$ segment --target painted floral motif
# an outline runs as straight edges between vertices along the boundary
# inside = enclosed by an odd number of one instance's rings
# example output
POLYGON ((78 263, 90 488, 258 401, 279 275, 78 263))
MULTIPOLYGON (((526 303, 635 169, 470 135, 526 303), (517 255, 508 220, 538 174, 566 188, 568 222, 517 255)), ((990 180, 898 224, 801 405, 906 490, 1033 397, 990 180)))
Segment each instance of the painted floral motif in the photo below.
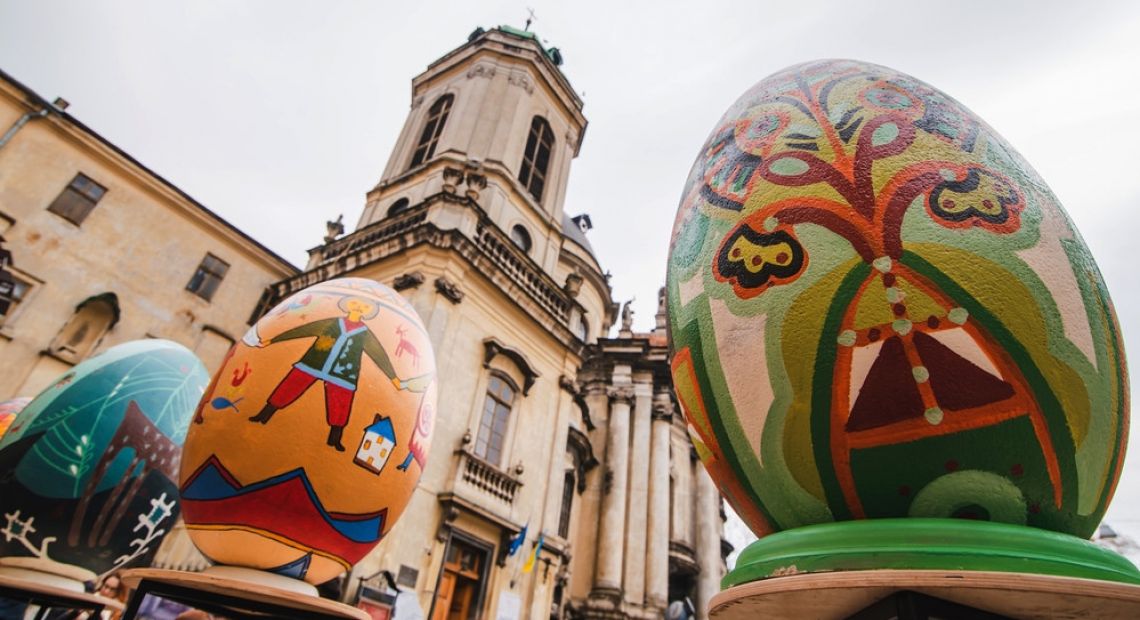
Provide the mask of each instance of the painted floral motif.
POLYGON ((1086 536, 1098 525, 1119 475, 1128 412, 1123 357, 1115 316, 1092 258, 1044 183, 1005 142, 958 102, 913 78, 873 65, 848 61, 824 61, 793 67, 762 81, 735 103, 710 137, 693 167, 677 216, 670 249, 668 297, 675 383, 701 456, 730 501, 758 533, 838 519, 903 516, 954 516, 1012 521, 1086 536))

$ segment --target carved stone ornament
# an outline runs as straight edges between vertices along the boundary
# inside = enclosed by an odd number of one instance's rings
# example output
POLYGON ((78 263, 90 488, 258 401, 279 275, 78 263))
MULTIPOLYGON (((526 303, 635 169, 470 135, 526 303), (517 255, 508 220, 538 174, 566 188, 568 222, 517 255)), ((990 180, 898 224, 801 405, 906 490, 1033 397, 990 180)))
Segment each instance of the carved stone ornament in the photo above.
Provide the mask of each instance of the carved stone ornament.
POLYGON ((508 80, 510 84, 520 87, 529 94, 533 94, 534 90, 534 85, 527 73, 521 72, 512 72, 509 77, 508 80))
POLYGON ((466 177, 467 190, 466 193, 467 197, 473 200, 478 200, 480 196, 480 192, 487 187, 487 181, 486 176, 472 172, 467 172, 466 177))
POLYGON ((664 391, 660 391, 655 394, 652 409, 652 419, 659 420, 671 421, 673 417, 675 410, 674 404, 668 392, 664 391))
POLYGON ((446 167, 443 172, 443 189, 446 193, 453 194, 457 192, 458 186, 464 181, 464 172, 458 169, 450 167, 446 167))
POLYGON ((456 284, 441 276, 435 280, 436 290, 448 300, 456 304, 460 303, 466 294, 460 290, 456 284))
POLYGON ((590 414, 589 408, 584 396, 584 390, 578 385, 576 381, 566 375, 561 375, 559 381, 560 387, 572 395, 573 401, 580 411, 584 422, 588 430, 593 431, 596 427, 590 414))
POLYGON ((424 101, 424 95, 419 95, 421 96, 414 97, 411 104, 412 109, 418 108, 424 101))
POLYGON ((326 244, 330 243, 345 232, 345 228, 343 224, 343 214, 340 214, 335 221, 326 221, 326 234, 323 239, 326 244))
POLYGON ((584 279, 578 272, 572 272, 567 275, 564 287, 565 292, 571 297, 577 297, 581 289, 584 279))
POLYGON ((469 69, 466 75, 468 79, 477 77, 486 78, 488 79, 493 78, 496 73, 496 68, 492 65, 478 63, 469 69))
POLYGON ((456 506, 449 505, 444 508, 441 521, 436 536, 436 540, 441 543, 446 543, 449 537, 453 526, 453 522, 459 517, 460 513, 456 506))
POLYGON ((633 386, 611 386, 608 390, 608 396, 613 403, 622 402, 626 404, 632 404, 635 398, 635 392, 633 386))
POLYGON ((540 374, 520 351, 512 347, 507 346, 492 337, 484 340, 484 368, 490 368, 490 362, 498 355, 504 355, 521 371, 524 377, 523 396, 527 395, 540 374))
POLYGON ((393 280, 393 287, 396 291, 400 291, 421 286, 425 280, 424 273, 417 271, 402 274, 393 280))

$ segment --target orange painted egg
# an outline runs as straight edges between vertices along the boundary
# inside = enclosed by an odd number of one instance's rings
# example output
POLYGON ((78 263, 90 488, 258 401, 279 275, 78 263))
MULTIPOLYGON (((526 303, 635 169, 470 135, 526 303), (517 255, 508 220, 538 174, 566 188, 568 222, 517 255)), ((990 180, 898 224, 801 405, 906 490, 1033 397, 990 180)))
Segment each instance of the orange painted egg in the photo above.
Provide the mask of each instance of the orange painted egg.
POLYGON ((0 442, 0 556, 25 556, 77 566, 99 575, 121 568, 146 566, 178 517, 177 480, 180 452, 189 421, 210 377, 194 353, 176 343, 163 340, 140 340, 118 345, 76 365, 23 407, 0 442))
POLYGON ((757 534, 837 520, 904 517, 955 517, 1021 524, 1088 537, 1101 520, 1118 481, 1127 437, 1128 403, 1123 347, 1114 310, 1091 254, 1048 186, 1008 143, 960 102, 914 78, 880 66, 840 59, 798 65, 764 79, 736 102, 713 130, 690 174, 676 219, 669 256, 667 298, 675 386, 699 454, 729 501, 757 534))
POLYGON ((369 552, 387 533, 406 506, 422 472, 429 449, 437 398, 434 355, 426 332, 414 309, 396 291, 367 279, 345 278, 314 285, 288 298, 262 318, 228 354, 201 401, 187 437, 180 482, 185 522, 193 542, 207 557, 220 564, 260 569, 318 584, 340 575, 369 552))

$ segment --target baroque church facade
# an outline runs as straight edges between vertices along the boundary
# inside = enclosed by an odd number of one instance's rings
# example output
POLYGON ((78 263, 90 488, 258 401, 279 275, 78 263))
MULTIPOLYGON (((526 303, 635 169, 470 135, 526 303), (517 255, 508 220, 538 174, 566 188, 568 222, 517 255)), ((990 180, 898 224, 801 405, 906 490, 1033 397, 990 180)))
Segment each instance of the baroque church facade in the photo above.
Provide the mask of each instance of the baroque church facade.
MULTIPOLYGON (((354 230, 344 235, 340 222, 331 222, 325 243, 311 250, 304 270, 295 270, 228 224, 204 234, 211 243, 184 294, 205 277, 221 295, 236 287, 208 279, 223 263, 225 279, 240 271, 261 298, 231 301, 249 315, 204 320, 210 301, 186 318, 175 308, 151 314, 156 327, 170 314, 191 327, 166 335, 200 352, 207 365, 216 365, 222 355, 201 342, 232 342, 243 326, 291 294, 318 282, 337 277, 364 277, 388 284, 409 299, 421 316, 435 348, 442 385, 431 457, 406 512, 382 543, 344 579, 344 596, 350 600, 386 572, 404 589, 414 590, 427 618, 661 618, 670 602, 690 600, 700 618, 725 571, 721 498, 695 455, 671 387, 663 305, 650 332, 634 332, 628 306, 621 312, 588 239, 590 216, 564 210, 569 171, 587 129, 581 100, 560 70, 560 51, 544 47, 532 33, 505 27, 473 31, 467 43, 441 57, 413 80, 411 107, 402 132, 354 230)), ((51 191, 27 200, 33 180, 4 172, 5 157, 17 162, 49 146, 15 146, 0 149, 0 216, 16 198, 43 212, 51 191)), ((19 338, 65 339, 59 327, 32 325, 27 307, 0 328, 14 334, 0 345, 31 359, 38 343, 13 348, 19 338)), ((7 245, 19 267, 38 217, 29 206, 12 219, 7 245)), ((170 536, 157 563, 191 569, 201 563, 183 535, 170 536)), ((101 333, 89 352, 117 342, 131 314, 117 305, 94 328, 101 333)), ((65 329, 82 311, 100 300, 54 300, 65 329)), ((59 293, 48 277, 36 277, 24 307, 59 293)), ((4 398, 35 384, 35 377, 0 378, 4 398)), ((168 190, 172 197, 162 208, 209 213, 168 190)), ((64 126, 78 123, 56 108, 38 122, 64 126)), ((25 116, 37 107, 24 89, 25 116)), ((150 172, 150 184, 161 189, 166 182, 150 172)), ((123 154, 120 167, 142 166, 123 154)), ((187 249, 187 265, 202 251, 187 249)), ((147 181, 145 167, 132 173, 147 181)))

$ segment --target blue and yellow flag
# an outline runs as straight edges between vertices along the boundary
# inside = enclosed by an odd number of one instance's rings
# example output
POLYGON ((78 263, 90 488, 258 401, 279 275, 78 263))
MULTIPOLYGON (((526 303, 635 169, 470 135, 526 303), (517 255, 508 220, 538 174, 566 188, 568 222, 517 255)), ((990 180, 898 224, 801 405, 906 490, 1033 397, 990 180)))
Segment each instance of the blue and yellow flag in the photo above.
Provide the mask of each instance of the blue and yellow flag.
POLYGON ((543 536, 541 532, 535 544, 533 552, 531 553, 523 567, 523 573, 528 573, 533 570, 542 547, 543 543, 543 536))
POLYGON ((529 523, 526 523, 520 532, 510 539, 509 543, 507 556, 509 557, 515 555, 521 547, 526 537, 529 525, 529 523))

